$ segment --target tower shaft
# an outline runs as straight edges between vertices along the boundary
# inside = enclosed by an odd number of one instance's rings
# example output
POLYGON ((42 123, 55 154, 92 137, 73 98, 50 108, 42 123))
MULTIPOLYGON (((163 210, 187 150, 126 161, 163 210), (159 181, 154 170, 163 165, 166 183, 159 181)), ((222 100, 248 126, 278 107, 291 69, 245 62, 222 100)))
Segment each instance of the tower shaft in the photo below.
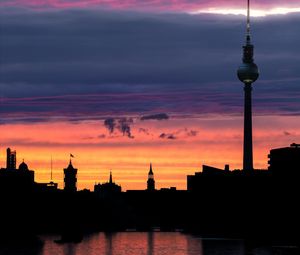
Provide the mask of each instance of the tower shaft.
POLYGON ((252 171, 253 169, 253 152, 252 131, 252 87, 251 83, 245 83, 244 90, 244 134, 243 155, 243 170, 248 171, 252 171))

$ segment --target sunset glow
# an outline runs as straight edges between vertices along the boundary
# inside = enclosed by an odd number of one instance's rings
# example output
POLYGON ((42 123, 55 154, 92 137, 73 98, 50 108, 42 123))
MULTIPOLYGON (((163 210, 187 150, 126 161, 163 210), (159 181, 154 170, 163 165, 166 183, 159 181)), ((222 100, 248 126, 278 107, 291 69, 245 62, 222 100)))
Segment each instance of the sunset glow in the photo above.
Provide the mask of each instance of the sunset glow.
MULTIPOLYGON (((244 15, 245 13, 246 1, 228 0, 218 0, 202 1, 204 0, 194 1, 185 0, 179 1, 166 0, 150 1, 128 0, 119 1, 117 0, 106 0, 104 1, 98 0, 24 0, 7 0, 0 2, 0 7, 22 7, 31 8, 35 10, 60 9, 72 9, 70 8, 79 9, 90 8, 112 10, 128 10, 148 12, 174 12, 197 13, 231 14, 238 15, 244 15)), ((251 5, 253 6, 252 16, 262 16, 282 14, 286 14, 300 11, 299 0, 291 0, 289 1, 280 0, 276 1, 252 1, 251 5)))
MULTIPOLYGON (((266 9, 252 9, 250 15, 253 17, 262 17, 270 15, 287 15, 285 14, 300 12, 300 7, 295 8, 291 8, 277 7, 278 8, 266 9)), ((194 11, 190 13, 194 14, 207 13, 213 14, 217 14, 230 15, 230 14, 237 15, 247 15, 247 12, 243 9, 225 9, 213 8, 209 8, 207 9, 202 9, 198 11, 194 11)))
MULTIPOLYGON (((73 163, 78 170, 78 187, 92 189, 95 183, 107 181, 111 170, 115 182, 121 185, 123 189, 145 189, 149 164, 152 163, 157 188, 175 186, 179 189, 186 189, 186 176, 201 170, 203 164, 222 168, 228 163, 231 169, 242 169, 244 89, 236 74, 238 67, 242 62, 246 23, 246 1, 226 0, 185 0, 181 1, 163 0, 151 1, 119 0, 5 0, 0 2, 1 31, 0 106, 0 167, 5 167, 7 146, 17 151, 18 165, 24 160, 35 173, 36 182, 50 182, 50 159, 53 158, 53 179, 63 189, 63 168, 68 166, 70 153, 74 154, 73 163)), ((300 74, 299 37, 300 11, 299 0, 253 1, 251 15, 259 18, 253 19, 251 40, 255 44, 254 53, 255 63, 259 66, 260 78, 253 86, 253 120, 254 166, 258 169, 267 169, 269 149, 288 146, 300 142, 300 74)))
MULTIPOLYGON (((242 117, 209 116, 195 119, 171 119, 167 121, 135 121, 132 127, 133 138, 124 137, 119 133, 109 134, 100 121, 87 121, 73 124, 66 122, 55 122, 51 123, 0 125, 2 145, 0 160, 0 166, 5 166, 5 149, 9 146, 17 151, 17 157, 19 165, 23 158, 31 169, 35 170, 36 182, 50 182, 50 167, 51 155, 53 159, 53 179, 63 188, 63 168, 67 167, 69 160, 69 153, 74 154, 73 164, 78 170, 78 183, 79 189, 87 188, 92 189, 95 182, 107 182, 110 170, 112 170, 115 181, 122 185, 123 189, 145 189, 150 162, 152 162, 156 181, 158 188, 174 186, 180 189, 186 189, 186 175, 202 170, 202 164, 210 165, 223 168, 225 164, 230 164, 231 169, 240 169, 242 161, 242 117), (174 135, 174 139, 160 137, 161 133, 174 135)), ((299 122, 298 117, 266 116, 254 118, 254 148, 255 168, 267 169, 267 156, 270 149, 276 147, 285 146, 300 138, 300 134, 297 129, 299 122)))

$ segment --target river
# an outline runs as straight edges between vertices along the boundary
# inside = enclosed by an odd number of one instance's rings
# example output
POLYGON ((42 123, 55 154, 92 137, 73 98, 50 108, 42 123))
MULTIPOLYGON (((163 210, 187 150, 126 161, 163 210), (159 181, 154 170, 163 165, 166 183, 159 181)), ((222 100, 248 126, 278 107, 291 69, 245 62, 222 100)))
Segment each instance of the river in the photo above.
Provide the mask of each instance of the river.
POLYGON ((274 247, 265 245, 246 247, 244 240, 214 239, 205 239, 192 235, 184 234, 177 232, 123 232, 106 234, 101 232, 84 237, 83 241, 78 244, 58 244, 53 241, 60 238, 52 235, 40 237, 45 242, 39 248, 35 247, 19 247, 0 249, 0 254, 11 255, 88 255, 247 255, 251 254, 256 255, 283 255, 298 254, 299 250, 294 247, 274 247))

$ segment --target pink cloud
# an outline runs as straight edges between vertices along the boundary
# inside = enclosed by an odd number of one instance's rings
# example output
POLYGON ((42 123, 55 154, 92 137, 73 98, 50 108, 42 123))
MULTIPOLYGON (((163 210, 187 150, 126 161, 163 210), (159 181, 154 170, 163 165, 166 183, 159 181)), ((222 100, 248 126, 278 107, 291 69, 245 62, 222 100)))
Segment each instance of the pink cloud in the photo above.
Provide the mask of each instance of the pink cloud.
MULTIPOLYGON (((194 11, 212 8, 244 8, 246 4, 246 1, 228 0, 211 0, 209 1, 201 0, 129 0, 2 0, 0 6, 24 7, 41 9, 48 8, 56 8, 60 9, 69 8, 93 8, 95 7, 121 10, 126 9, 132 10, 155 11, 194 11)), ((253 8, 260 9, 296 7, 300 7, 299 0, 292 0, 288 1, 282 0, 271 0, 263 1, 253 0, 252 3, 253 8)))

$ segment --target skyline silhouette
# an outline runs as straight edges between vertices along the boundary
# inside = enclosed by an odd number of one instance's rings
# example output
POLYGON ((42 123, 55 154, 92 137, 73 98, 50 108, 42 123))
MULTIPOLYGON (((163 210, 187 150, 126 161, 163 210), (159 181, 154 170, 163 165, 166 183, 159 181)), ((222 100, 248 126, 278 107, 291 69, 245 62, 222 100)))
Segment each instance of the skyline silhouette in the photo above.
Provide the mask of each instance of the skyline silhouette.
MULTIPOLYGON (((1 24, 4 40, 0 44, 1 67, 0 72, 0 148, 6 148, 6 155, 0 154, 0 189, 1 209, 0 250, 7 245, 19 245, 43 250, 40 235, 58 235, 59 239, 52 239, 54 247, 63 246, 72 254, 73 248, 87 243, 90 237, 105 232, 107 242, 106 252, 113 254, 115 233, 147 232, 147 254, 153 254, 155 249, 153 236, 157 232, 173 234, 178 231, 184 236, 244 241, 244 246, 238 244, 238 249, 248 252, 264 245, 272 247, 288 246, 299 252, 299 224, 298 191, 300 155, 299 132, 300 118, 299 59, 296 55, 299 26, 294 25, 300 18, 297 2, 284 5, 280 0, 276 4, 287 16, 268 16, 251 20, 250 32, 250 0, 242 1, 247 5, 245 17, 225 14, 238 1, 221 1, 222 15, 218 14, 216 1, 198 1, 156 1, 153 6, 136 4, 134 9, 132 0, 107 2, 104 8, 101 2, 86 2, 67 0, 50 0, 45 4, 32 7, 35 2, 18 0, 10 4, 6 1, 0 4, 1 24), (246 40, 243 45, 242 64, 238 67, 238 47, 246 23, 246 40), (287 30, 279 31, 273 28, 279 24, 287 30), (260 77, 259 81, 252 92, 252 85, 260 77), (239 83, 244 84, 244 96, 239 83), (255 62, 253 37, 255 39, 255 62), (237 77, 233 78, 237 67, 237 77)), ((214 250, 217 244, 201 241, 203 253, 214 250)), ((272 4, 259 5, 256 1, 254 5, 266 14, 268 8, 274 8, 272 4)), ((185 239, 187 250, 191 239, 185 239)))
POLYGON ((203 170, 187 177, 187 190, 177 190, 175 186, 158 189, 154 188, 154 173, 151 163, 144 189, 122 191, 121 186, 114 182, 111 171, 107 182, 95 184, 93 192, 87 189, 77 190, 77 170, 70 159, 68 168, 63 169, 65 176, 63 189, 59 189, 53 181, 46 183, 35 182, 34 173, 24 161, 16 168, 14 162, 17 153, 8 148, 7 153, 8 168, 0 168, 0 195, 4 210, 0 211, 0 218, 4 219, 0 233, 0 238, 4 243, 19 242, 35 246, 38 241, 35 235, 42 234, 60 233, 61 238, 54 241, 58 244, 82 242, 86 234, 102 231, 107 232, 149 231, 174 232, 178 231, 205 236, 220 236, 224 238, 236 238, 274 244, 283 244, 296 245, 299 240, 295 233, 299 226, 297 204, 293 202, 298 198, 297 185, 300 174, 298 170, 300 155, 300 144, 292 143, 290 147, 271 149, 269 156, 269 170, 231 170, 229 165, 225 165, 224 169, 203 165, 203 170), (20 207, 27 209, 19 215, 20 207), (275 224, 270 214, 276 218, 275 224), (36 216, 43 214, 42 219, 36 216))
MULTIPOLYGON (((198 176, 219 176, 234 175, 238 176, 239 174, 246 175, 255 175, 269 176, 293 178, 293 176, 298 176, 300 173, 296 170, 299 163, 300 149, 300 144, 293 143, 288 147, 276 148, 270 149, 270 152, 267 156, 268 169, 257 169, 253 168, 250 172, 249 169, 232 169, 229 164, 225 164, 225 168, 218 168, 214 166, 202 165, 202 171, 195 171, 196 180, 198 176)), ((28 173, 28 177, 32 185, 35 183, 42 189, 59 189, 72 193, 78 191, 77 186, 80 181, 77 177, 78 172, 81 170, 75 167, 74 168, 71 157, 69 160, 68 166, 63 169, 63 183, 62 187, 58 187, 58 183, 52 181, 52 168, 48 182, 42 183, 35 181, 35 170, 30 170, 24 159, 17 168, 17 163, 16 159, 17 155, 17 151, 7 147, 6 152, 6 168, 0 168, 2 175, 2 177, 11 172, 13 179, 19 172, 22 179, 22 173, 28 173)), ((108 181, 99 182, 99 178, 94 180, 94 186, 92 191, 99 193, 118 193, 122 191, 121 186, 116 184, 113 180, 113 174, 111 169, 109 173, 108 181)), ((144 188, 140 190, 152 191, 159 190, 177 190, 177 186, 162 187, 157 189, 155 185, 156 181, 153 169, 151 162, 150 165, 147 176, 144 180, 144 188)), ((184 189, 180 190, 188 190, 193 189, 194 185, 193 175, 187 175, 187 181, 184 189)), ((85 188, 78 190, 89 191, 85 188)))

